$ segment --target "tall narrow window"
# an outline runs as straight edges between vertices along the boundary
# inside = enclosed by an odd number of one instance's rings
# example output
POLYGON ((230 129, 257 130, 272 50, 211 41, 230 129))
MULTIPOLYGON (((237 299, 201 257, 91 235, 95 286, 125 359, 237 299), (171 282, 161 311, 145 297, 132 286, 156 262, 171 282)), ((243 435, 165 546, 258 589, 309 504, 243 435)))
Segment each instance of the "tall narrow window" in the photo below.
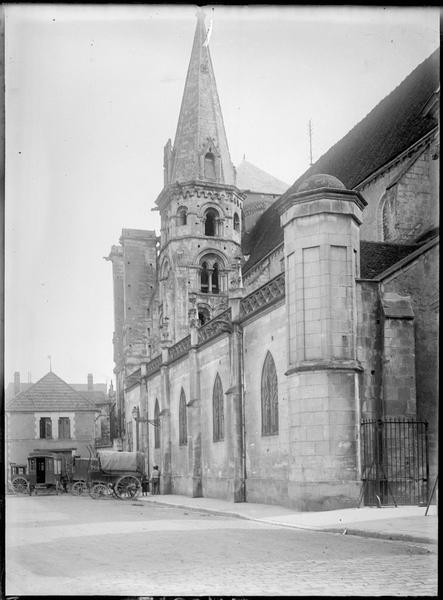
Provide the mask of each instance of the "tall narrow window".
POLYGON ((154 447, 156 448, 160 448, 160 415, 158 399, 157 398, 155 402, 154 415, 154 425, 155 423, 154 432, 154 447))
POLYGON ((177 212, 177 225, 179 226, 183 226, 187 224, 187 211, 186 207, 180 207, 177 212))
POLYGON ((206 261, 202 263, 201 272, 201 292, 206 293, 208 293, 209 289, 209 274, 206 261))
POLYGON ((224 414, 223 391, 221 381, 219 375, 217 374, 213 390, 213 441, 215 442, 220 441, 224 439, 224 414))
POLYGON ((268 352, 263 367, 261 381, 261 394, 262 416, 262 435, 271 435, 278 434, 279 427, 278 420, 278 388, 277 375, 274 361, 270 352, 268 352))
POLYGON ((209 152, 204 156, 204 178, 208 180, 214 181, 216 180, 215 161, 215 157, 213 153, 209 152))
POLYGON ((52 422, 50 417, 44 417, 40 418, 40 438, 43 439, 48 439, 52 438, 52 422))
POLYGON ((205 214, 205 236, 215 236, 217 233, 217 226, 218 214, 215 209, 209 208, 205 214))
POLYGON ((187 414, 186 399, 185 394, 183 388, 181 390, 179 405, 179 445, 187 445, 187 414))
POLYGON ((240 221, 239 217, 237 213, 234 213, 233 224, 234 229, 235 231, 239 231, 240 229, 240 221))
POLYGON ((70 439, 71 435, 70 430, 70 419, 67 417, 60 417, 58 420, 58 435, 59 439, 70 439))
POLYGON ((218 264, 214 263, 211 277, 212 289, 212 293, 216 294, 219 293, 219 277, 218 264))

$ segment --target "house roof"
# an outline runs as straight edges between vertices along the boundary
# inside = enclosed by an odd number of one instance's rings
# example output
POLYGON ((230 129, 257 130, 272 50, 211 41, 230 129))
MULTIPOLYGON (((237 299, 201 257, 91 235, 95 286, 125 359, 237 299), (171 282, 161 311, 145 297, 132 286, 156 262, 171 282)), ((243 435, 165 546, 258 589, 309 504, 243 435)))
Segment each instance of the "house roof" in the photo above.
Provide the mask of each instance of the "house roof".
POLYGON ((275 206, 297 190, 303 180, 314 174, 324 173, 336 177, 349 189, 353 189, 373 173, 400 154, 436 127, 438 123, 431 113, 423 110, 439 84, 439 52, 435 51, 432 55, 417 67, 405 80, 386 97, 360 122, 343 138, 330 149, 311 167, 277 200, 261 216, 245 241, 244 246, 245 253, 250 255, 243 268, 245 273, 268 253, 279 245, 283 240, 283 233, 275 206))
POLYGON ((6 406, 6 410, 23 411, 95 411, 94 403, 83 394, 75 390, 53 372, 49 372, 33 385, 10 400, 6 406))
POLYGON ((274 194, 279 195, 284 193, 288 189, 289 184, 285 183, 247 161, 243 159, 236 169, 236 185, 238 189, 267 194, 274 194))

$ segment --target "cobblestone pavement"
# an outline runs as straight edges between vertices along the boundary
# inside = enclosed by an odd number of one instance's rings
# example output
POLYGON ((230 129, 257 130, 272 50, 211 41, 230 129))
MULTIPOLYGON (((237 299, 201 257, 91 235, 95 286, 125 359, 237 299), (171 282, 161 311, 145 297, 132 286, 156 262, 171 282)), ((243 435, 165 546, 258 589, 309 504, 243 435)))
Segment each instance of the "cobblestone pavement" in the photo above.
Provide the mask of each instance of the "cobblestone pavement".
POLYGON ((146 504, 64 496, 7 498, 6 557, 6 594, 11 595, 171 595, 176 596, 211 595, 246 596, 250 595, 403 596, 437 596, 437 565, 436 546, 430 546, 292 529, 250 521, 146 504))

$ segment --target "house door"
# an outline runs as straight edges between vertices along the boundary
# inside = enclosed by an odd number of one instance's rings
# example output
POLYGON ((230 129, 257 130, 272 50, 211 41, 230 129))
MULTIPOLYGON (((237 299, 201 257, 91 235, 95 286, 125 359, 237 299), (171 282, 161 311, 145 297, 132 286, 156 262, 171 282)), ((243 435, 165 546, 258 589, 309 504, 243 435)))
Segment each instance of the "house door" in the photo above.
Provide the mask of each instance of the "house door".
POLYGON ((36 483, 45 483, 45 457, 37 457, 36 460, 36 483))

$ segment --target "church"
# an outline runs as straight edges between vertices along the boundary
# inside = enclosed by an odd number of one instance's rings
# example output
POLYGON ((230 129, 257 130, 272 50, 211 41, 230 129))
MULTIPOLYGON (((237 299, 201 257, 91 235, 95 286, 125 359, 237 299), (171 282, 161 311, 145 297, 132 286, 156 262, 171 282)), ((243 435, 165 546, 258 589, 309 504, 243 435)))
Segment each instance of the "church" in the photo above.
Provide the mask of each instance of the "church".
POLYGON ((198 17, 174 143, 168 140, 164 148, 164 186, 154 203, 161 216, 161 232, 125 228, 107 258, 112 264, 114 300, 114 353, 119 449, 144 451, 148 474, 154 464, 160 467, 162 493, 284 505, 297 510, 324 510, 368 504, 426 504, 437 471, 438 341, 439 53, 435 52, 289 187, 245 160, 236 168, 232 165, 208 44, 203 14, 198 17))

